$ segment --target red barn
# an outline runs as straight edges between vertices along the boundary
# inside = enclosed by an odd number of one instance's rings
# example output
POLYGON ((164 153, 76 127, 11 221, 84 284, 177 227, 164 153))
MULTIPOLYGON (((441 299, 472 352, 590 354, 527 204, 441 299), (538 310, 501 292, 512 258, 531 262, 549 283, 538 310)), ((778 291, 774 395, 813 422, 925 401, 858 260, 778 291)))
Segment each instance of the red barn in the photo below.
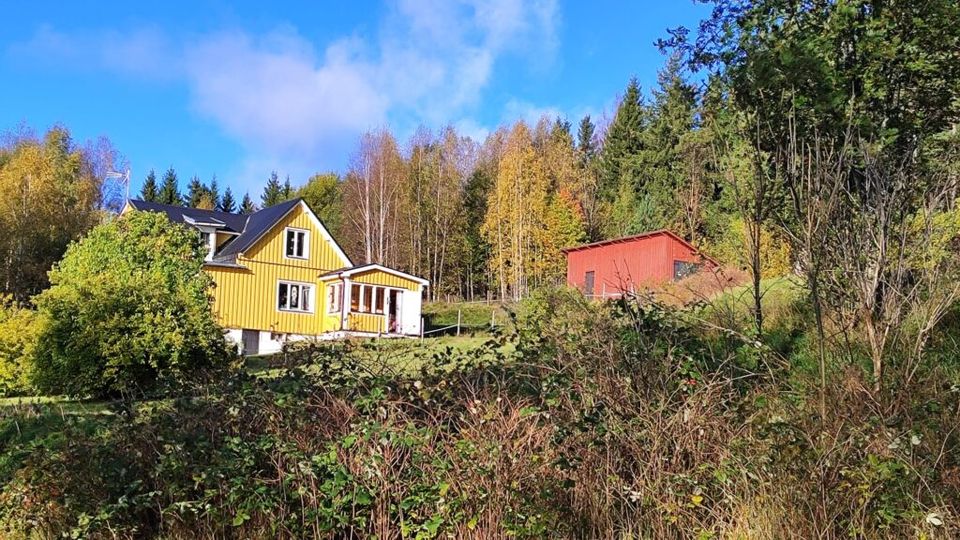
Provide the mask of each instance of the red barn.
POLYGON ((621 292, 659 286, 668 281, 680 279, 696 272, 702 267, 715 268, 718 263, 702 254, 688 242, 668 230, 659 230, 631 236, 592 243, 563 250, 567 257, 567 284, 580 290, 586 295, 592 297, 619 296, 621 292))

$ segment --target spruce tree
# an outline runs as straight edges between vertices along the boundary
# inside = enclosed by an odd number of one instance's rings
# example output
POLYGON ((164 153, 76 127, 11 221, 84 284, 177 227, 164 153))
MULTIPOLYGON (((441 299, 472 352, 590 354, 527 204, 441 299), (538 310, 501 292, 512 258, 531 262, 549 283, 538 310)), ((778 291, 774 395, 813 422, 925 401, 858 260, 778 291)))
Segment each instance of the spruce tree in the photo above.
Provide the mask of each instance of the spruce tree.
POLYGON ((217 180, 215 173, 212 178, 211 182, 208 188, 206 189, 213 203, 213 208, 216 209, 220 207, 220 197, 219 188, 217 180))
POLYGON ((285 182, 281 190, 282 198, 281 202, 292 199, 294 195, 294 191, 291 184, 289 175, 286 175, 285 182))
POLYGON ((240 206, 240 214, 250 214, 256 211, 256 207, 252 201, 248 193, 245 193, 240 206))
POLYGON ((584 164, 592 162, 597 152, 596 141, 594 140, 595 134, 595 127, 589 114, 580 121, 577 137, 578 139, 578 150, 584 164))
POLYGON ((236 202, 234 198, 231 190, 229 186, 228 186, 219 202, 217 209, 222 212, 233 213, 236 211, 236 202))
POLYGON ((636 182, 630 162, 643 148, 643 133, 645 126, 645 109, 639 85, 634 77, 629 83, 608 131, 601 156, 599 176, 600 196, 607 200, 614 199, 619 190, 619 184, 624 181, 632 183, 636 182))
POLYGON ((691 179, 684 167, 683 151, 685 146, 689 147, 696 126, 697 94, 696 88, 684 79, 680 58, 676 54, 668 60, 666 65, 658 74, 658 87, 654 91, 649 117, 644 136, 644 149, 636 163, 644 180, 640 194, 649 198, 662 221, 653 225, 660 227, 674 225, 679 218, 681 211, 677 194, 691 179))
POLYGON ((157 202, 159 197, 158 187, 157 185, 155 172, 152 168, 148 174, 141 189, 140 196, 141 200, 149 202, 157 202))
POLYGON ((198 208, 202 199, 206 193, 206 188, 201 182, 198 176, 193 176, 188 183, 187 194, 186 198, 188 207, 198 208))
POLYGON ((178 181, 176 173, 172 166, 164 174, 163 181, 159 193, 159 202, 165 204, 183 206, 183 201, 178 186, 178 181))
POLYGON ((262 207, 266 208, 283 202, 283 191, 284 189, 281 185, 276 171, 273 171, 267 183, 261 196, 262 207))

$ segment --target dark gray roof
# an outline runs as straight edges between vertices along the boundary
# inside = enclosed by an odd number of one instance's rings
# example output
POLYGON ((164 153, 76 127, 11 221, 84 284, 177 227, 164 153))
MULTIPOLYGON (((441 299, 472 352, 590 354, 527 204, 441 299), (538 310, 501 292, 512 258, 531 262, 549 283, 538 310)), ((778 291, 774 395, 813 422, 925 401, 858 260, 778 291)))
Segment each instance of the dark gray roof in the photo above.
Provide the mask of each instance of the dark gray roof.
POLYGON ((195 222, 224 224, 221 230, 229 232, 242 233, 246 225, 248 215, 234 214, 223 212, 183 207, 139 200, 130 200, 129 202, 134 209, 142 211, 152 211, 166 214, 169 220, 176 223, 189 224, 195 222))
POLYGON ((226 243, 211 263, 221 266, 229 266, 235 264, 237 254, 244 252, 259 240, 296 206, 301 202, 301 198, 296 198, 247 215, 196 209, 137 200, 128 201, 134 209, 142 211, 151 211, 163 213, 173 222, 191 225, 199 222, 206 223, 224 223, 220 230, 240 234, 226 243))
POLYGON ((244 229, 241 235, 230 242, 215 256, 215 260, 235 260, 236 256, 250 248, 259 240, 296 206, 301 202, 301 198, 297 198, 263 209, 249 215, 244 229))

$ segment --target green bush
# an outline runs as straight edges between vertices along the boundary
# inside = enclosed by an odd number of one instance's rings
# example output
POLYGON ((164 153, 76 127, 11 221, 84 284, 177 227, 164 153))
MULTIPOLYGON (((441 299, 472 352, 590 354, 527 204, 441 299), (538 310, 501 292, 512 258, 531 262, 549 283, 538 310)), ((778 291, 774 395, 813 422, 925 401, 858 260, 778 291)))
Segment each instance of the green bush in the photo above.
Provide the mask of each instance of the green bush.
POLYGON ((156 389, 160 385, 183 382, 198 370, 215 366, 225 358, 227 349, 223 332, 216 322, 211 309, 211 279, 202 270, 202 253, 197 233, 172 223, 162 214, 134 212, 95 228, 85 238, 69 247, 64 258, 50 273, 51 287, 35 298, 41 323, 35 357, 34 385, 41 391, 81 396, 109 396, 138 394, 156 389))

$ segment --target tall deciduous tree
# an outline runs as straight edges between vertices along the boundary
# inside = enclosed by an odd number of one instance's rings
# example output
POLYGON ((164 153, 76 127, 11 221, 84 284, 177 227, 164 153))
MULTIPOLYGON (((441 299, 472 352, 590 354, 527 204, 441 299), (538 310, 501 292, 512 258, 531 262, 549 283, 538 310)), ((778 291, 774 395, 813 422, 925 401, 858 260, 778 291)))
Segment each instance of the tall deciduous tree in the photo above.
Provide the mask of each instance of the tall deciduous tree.
POLYGON ((366 133, 362 138, 345 183, 345 213, 349 221, 344 224, 348 245, 358 260, 396 266, 399 259, 399 247, 396 242, 399 232, 399 199, 404 163, 394 138, 387 130, 366 133))
POLYGON ((538 228, 542 226, 547 203, 548 178, 541 159, 536 152, 530 130, 524 122, 517 122, 505 142, 496 180, 489 196, 487 207, 487 215, 481 230, 491 247, 491 270, 497 278, 501 298, 511 298, 518 300, 527 294, 531 288, 540 284, 542 267, 537 239, 538 228))
POLYGON ((308 204, 331 234, 336 238, 340 236, 343 214, 343 199, 342 186, 339 176, 334 173, 312 175, 306 183, 295 192, 296 196, 302 198, 308 204))
POLYGON ((23 302, 48 284, 47 273, 55 261, 59 260, 70 242, 75 240, 100 220, 101 188, 104 180, 94 174, 95 168, 91 158, 74 144, 67 129, 56 127, 46 133, 42 140, 26 137, 15 140, 8 146, 0 148, 0 293, 12 294, 17 302, 23 302))

